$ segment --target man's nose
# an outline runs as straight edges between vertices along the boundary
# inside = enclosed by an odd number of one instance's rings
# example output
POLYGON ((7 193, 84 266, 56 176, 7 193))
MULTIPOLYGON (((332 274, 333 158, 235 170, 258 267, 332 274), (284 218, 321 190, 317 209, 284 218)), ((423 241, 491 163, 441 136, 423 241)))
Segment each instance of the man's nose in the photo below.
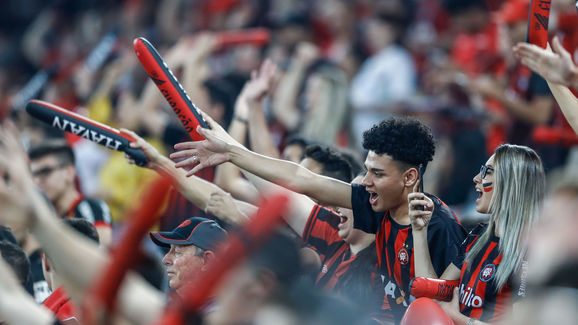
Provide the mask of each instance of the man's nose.
POLYGON ((168 255, 171 255, 170 251, 169 253, 168 253, 163 257, 162 262, 165 266, 171 265, 172 263, 172 258, 168 255))

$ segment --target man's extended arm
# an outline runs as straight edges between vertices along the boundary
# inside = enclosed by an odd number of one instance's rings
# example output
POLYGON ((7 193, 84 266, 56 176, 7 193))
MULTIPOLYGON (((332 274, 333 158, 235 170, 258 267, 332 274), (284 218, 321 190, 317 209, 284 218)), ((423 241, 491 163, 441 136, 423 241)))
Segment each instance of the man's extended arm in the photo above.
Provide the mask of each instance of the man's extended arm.
POLYGON ((351 208, 351 189, 350 184, 331 178, 316 174, 297 164, 287 161, 267 157, 250 151, 241 145, 227 134, 224 130, 207 115, 203 115, 210 125, 211 129, 198 128, 197 130, 208 140, 193 142, 178 143, 175 148, 181 150, 170 155, 172 159, 181 158, 186 158, 174 166, 179 167, 195 167, 186 174, 190 176, 203 168, 220 164, 229 161, 243 169, 262 178, 308 196, 325 205, 351 208))
MULTIPOLYGON (((140 137, 135 133, 129 130, 121 129, 122 132, 133 137, 136 141, 131 143, 131 147, 143 150, 149 161, 146 167, 154 170, 160 174, 170 177, 180 193, 191 202, 201 209, 206 210, 212 193, 226 193, 220 188, 214 184, 197 177, 192 177, 188 178, 183 170, 175 168, 174 163, 166 157, 161 155, 153 146, 140 137)), ((255 211, 252 205, 244 204, 244 202, 235 200, 238 209, 245 214, 249 215, 255 211)))

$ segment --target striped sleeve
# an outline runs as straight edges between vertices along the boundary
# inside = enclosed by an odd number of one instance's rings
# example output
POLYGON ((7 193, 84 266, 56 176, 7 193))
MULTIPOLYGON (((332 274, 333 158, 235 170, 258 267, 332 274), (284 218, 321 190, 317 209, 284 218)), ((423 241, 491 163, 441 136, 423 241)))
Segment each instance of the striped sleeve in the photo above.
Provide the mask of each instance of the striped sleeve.
POLYGON ((315 205, 312 210, 307 222, 302 236, 304 243, 312 247, 320 254, 325 256, 329 255, 335 246, 340 245, 343 240, 339 237, 337 225, 339 224, 339 216, 333 212, 319 205, 315 205))

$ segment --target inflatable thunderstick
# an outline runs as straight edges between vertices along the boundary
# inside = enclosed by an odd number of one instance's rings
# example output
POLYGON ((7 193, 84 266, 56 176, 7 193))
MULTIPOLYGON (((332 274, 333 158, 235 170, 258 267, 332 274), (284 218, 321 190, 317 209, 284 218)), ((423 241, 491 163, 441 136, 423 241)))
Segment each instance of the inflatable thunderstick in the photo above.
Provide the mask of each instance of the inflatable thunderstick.
POLYGON ((108 126, 44 101, 36 100, 30 100, 26 106, 26 111, 32 116, 50 125, 63 131, 71 133, 111 149, 124 152, 134 160, 137 165, 142 166, 146 165, 147 159, 143 151, 139 149, 132 148, 128 145, 136 140, 131 137, 117 130, 108 126))
POLYGON ((185 128, 188 133, 194 141, 205 140, 202 136, 195 131, 198 125, 204 128, 210 128, 199 112, 198 108, 193 103, 181 85, 153 46, 145 39, 141 37, 134 40, 133 45, 134 50, 141 64, 149 76, 156 85, 175 113, 185 128))

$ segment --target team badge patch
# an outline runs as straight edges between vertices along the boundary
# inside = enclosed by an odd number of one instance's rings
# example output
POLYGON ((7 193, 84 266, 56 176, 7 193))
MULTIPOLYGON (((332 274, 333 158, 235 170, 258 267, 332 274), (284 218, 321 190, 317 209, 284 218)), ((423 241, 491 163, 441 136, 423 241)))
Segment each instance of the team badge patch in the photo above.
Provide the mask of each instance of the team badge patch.
POLYGON ((179 228, 187 226, 191 224, 191 221, 187 219, 188 220, 186 220, 180 224, 177 228, 179 228))
POLYGON ((404 248, 402 248, 398 251, 397 256, 397 257, 399 261, 402 265, 407 265, 409 261, 409 256, 408 251, 404 248))
POLYGON ((480 279, 482 282, 486 282, 490 281, 493 278, 495 274, 496 266, 493 264, 489 264, 485 266, 480 274, 480 279))

